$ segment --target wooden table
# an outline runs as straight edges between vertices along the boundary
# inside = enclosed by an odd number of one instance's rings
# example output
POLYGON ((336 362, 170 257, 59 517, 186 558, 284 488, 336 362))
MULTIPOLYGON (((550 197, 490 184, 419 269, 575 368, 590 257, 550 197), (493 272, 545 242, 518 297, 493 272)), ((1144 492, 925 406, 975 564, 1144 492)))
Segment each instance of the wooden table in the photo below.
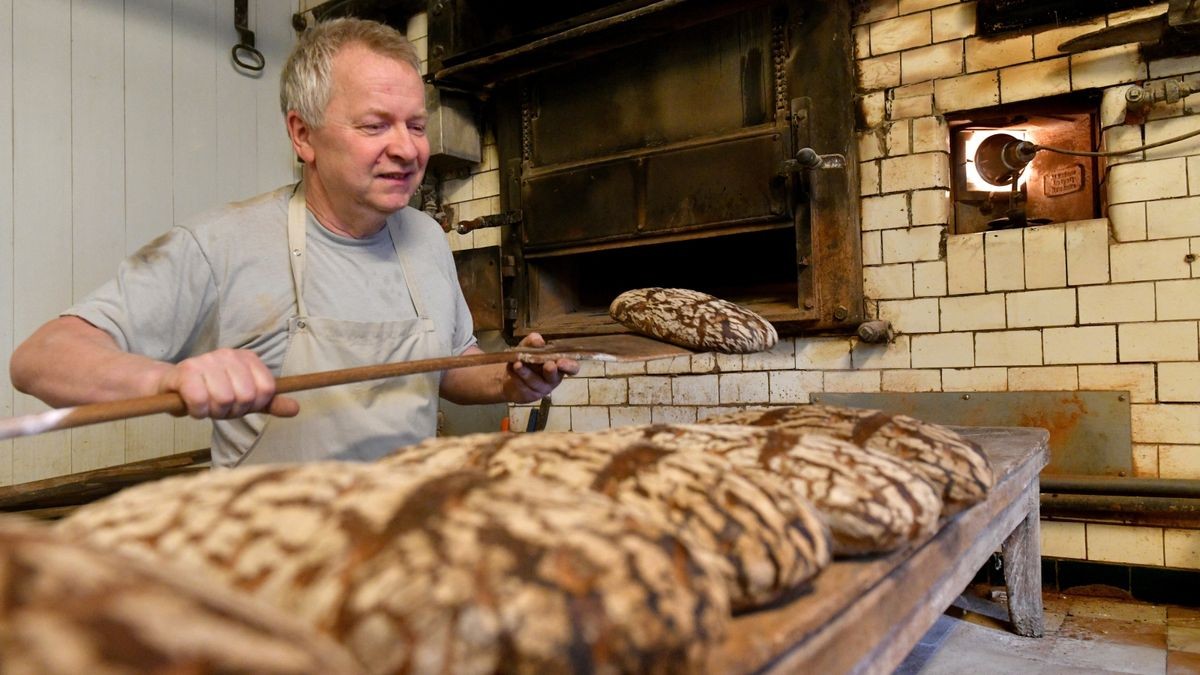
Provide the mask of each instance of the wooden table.
POLYGON ((713 654, 707 671, 713 673, 891 673, 950 604, 962 592, 994 551, 1001 550, 1011 620, 1018 635, 1041 637, 1042 621, 1038 472, 1048 463, 1048 432, 1039 428, 958 428, 982 446, 998 478, 987 500, 946 521, 930 539, 886 556, 835 562, 818 576, 807 593, 778 606, 736 617, 725 641, 713 654))

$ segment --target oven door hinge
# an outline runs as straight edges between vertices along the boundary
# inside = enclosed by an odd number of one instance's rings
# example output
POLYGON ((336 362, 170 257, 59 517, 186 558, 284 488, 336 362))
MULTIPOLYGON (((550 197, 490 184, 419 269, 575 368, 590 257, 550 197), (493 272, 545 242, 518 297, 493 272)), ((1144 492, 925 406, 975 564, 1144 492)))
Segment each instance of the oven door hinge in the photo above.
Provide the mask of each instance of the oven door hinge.
POLYGON ((469 220, 460 221, 452 228, 460 234, 465 234, 474 230, 491 227, 496 227, 516 224, 522 222, 522 211, 518 209, 497 214, 482 216, 469 220))
POLYGON ((516 260, 514 255, 504 255, 501 259, 501 265, 500 269, 502 278, 516 278, 516 260))

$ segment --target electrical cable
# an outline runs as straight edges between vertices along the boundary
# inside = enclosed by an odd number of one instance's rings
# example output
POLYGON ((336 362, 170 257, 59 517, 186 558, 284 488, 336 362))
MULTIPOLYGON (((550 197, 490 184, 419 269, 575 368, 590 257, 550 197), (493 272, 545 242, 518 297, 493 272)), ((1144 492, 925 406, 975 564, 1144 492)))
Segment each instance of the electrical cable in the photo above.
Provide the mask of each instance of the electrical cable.
POLYGON ((1151 149, 1178 142, 1196 136, 1200 136, 1200 128, 1190 132, 1171 138, 1133 148, 1109 151, 1082 151, 1032 144, 1034 150, 1039 151, 1044 150, 1055 153, 1067 155, 1096 157, 1119 156, 1151 149))

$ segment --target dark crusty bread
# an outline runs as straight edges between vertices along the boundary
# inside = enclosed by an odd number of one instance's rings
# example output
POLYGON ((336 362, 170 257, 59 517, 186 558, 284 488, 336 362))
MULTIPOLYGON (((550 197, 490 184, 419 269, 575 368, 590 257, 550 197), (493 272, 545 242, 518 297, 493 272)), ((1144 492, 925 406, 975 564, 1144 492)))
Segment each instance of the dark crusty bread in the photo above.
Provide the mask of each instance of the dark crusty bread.
POLYGON ((811 506, 775 476, 743 472, 720 456, 679 447, 667 448, 639 440, 591 434, 545 432, 533 434, 485 434, 430 440, 400 451, 380 463, 425 471, 475 467, 496 476, 534 475, 576 488, 595 491, 669 524, 693 550, 715 556, 715 562, 724 577, 733 607, 739 610, 767 604, 815 576, 831 559, 826 528, 811 506))
POLYGON ((257 603, 181 571, 133 559, 61 535, 42 524, 7 515, 0 519, 0 668, 5 674, 74 675, 82 673, 128 674, 155 673, 261 673, 269 675, 363 673, 345 650, 304 624, 263 603, 257 603))
POLYGON ((692 349, 730 353, 749 353, 767 350, 776 344, 778 336, 774 326, 756 313, 733 303, 693 290, 673 288, 644 288, 624 292, 612 301, 608 310, 612 318, 633 331, 692 349))
POLYGON ((830 526, 834 555, 845 556, 888 552, 920 539, 936 530, 941 507, 939 493, 904 462, 893 457, 826 436, 755 427, 728 425, 659 425, 613 429, 604 433, 632 439, 643 439, 661 447, 698 449, 723 456, 744 471, 758 471, 784 478, 795 493, 810 501, 830 526))
POLYGON ((323 463, 253 467, 164 480, 135 487, 79 510, 58 526, 64 534, 198 572, 282 609, 334 637, 372 673, 611 672, 679 672, 697 668, 709 644, 721 635, 728 620, 728 599, 717 576, 665 528, 598 494, 581 492, 529 476, 495 479, 476 471, 422 473, 379 464, 323 463))
POLYGON ((949 428, 903 415, 886 413, 878 410, 812 404, 788 407, 736 412, 708 418, 703 423, 749 425, 821 433, 854 443, 866 448, 888 453, 906 461, 941 492, 943 503, 943 516, 953 515, 984 499, 994 482, 994 476, 986 457, 978 445, 949 428))

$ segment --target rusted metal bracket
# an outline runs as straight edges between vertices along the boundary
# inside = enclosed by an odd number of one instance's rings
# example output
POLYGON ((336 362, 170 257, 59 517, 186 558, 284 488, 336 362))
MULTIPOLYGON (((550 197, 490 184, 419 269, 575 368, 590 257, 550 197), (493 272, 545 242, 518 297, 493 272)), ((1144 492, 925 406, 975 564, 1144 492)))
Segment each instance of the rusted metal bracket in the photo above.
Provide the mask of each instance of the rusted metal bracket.
POLYGON ((785 176, 812 170, 846 169, 846 158, 842 154, 820 154, 811 147, 812 124, 810 108, 812 101, 807 97, 798 97, 791 100, 787 119, 791 129, 793 146, 798 148, 794 158, 782 161, 778 174, 785 176))
POLYGON ((521 210, 513 210, 491 215, 482 216, 471 220, 459 221, 454 229, 460 234, 465 234, 473 230, 491 227, 496 227, 521 223, 523 218, 521 210))
POLYGON ((797 152, 795 158, 782 162, 779 173, 784 175, 812 170, 822 170, 845 169, 846 165, 846 159, 844 155, 838 154, 819 154, 812 148, 804 147, 797 152))

